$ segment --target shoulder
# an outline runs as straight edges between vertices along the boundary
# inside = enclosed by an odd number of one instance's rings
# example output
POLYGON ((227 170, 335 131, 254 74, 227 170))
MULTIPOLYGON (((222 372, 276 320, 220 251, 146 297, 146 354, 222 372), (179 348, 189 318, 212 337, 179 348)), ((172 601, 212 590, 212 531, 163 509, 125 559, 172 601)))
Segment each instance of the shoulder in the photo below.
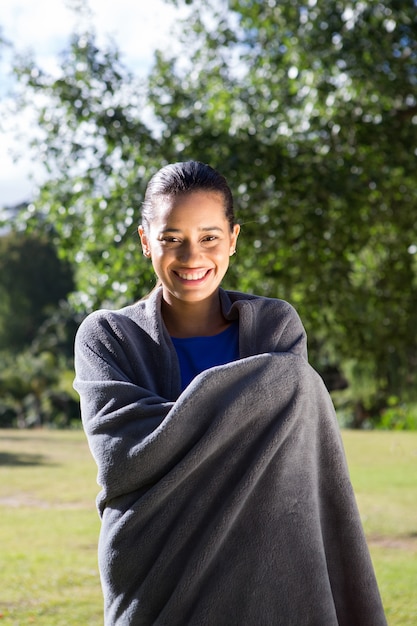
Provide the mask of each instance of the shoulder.
POLYGON ((278 298, 274 298, 236 291, 223 291, 221 295, 225 310, 229 305, 230 311, 234 308, 240 309, 247 308, 252 309, 255 313, 267 312, 274 314, 285 314, 298 317, 298 314, 293 306, 288 302, 278 298))
POLYGON ((116 310, 104 309, 100 309, 89 314, 80 325, 77 334, 83 335, 100 332, 114 332, 117 334, 125 329, 131 329, 133 325, 153 335, 160 322, 161 290, 156 290, 147 298, 137 301, 137 302, 116 310))
POLYGON ((87 328, 94 328, 108 325, 112 325, 116 323, 122 323, 127 319, 133 319, 141 316, 141 310, 143 307, 140 302, 117 310, 105 309, 99 309, 87 315, 85 319, 81 323, 78 330, 83 330, 87 328))
POLYGON ((98 341, 106 343, 106 339, 112 338, 122 340, 131 333, 133 328, 146 328, 146 321, 148 318, 146 301, 140 301, 136 303, 117 310, 104 309, 100 309, 89 314, 81 323, 77 331, 75 339, 75 344, 76 348, 81 344, 93 344, 98 341))
POLYGON ((239 319, 242 351, 246 354, 258 354, 264 352, 292 352, 307 358, 307 349, 305 329, 297 312, 291 304, 283 300, 239 292, 226 291, 221 294, 224 315, 228 319, 239 319))

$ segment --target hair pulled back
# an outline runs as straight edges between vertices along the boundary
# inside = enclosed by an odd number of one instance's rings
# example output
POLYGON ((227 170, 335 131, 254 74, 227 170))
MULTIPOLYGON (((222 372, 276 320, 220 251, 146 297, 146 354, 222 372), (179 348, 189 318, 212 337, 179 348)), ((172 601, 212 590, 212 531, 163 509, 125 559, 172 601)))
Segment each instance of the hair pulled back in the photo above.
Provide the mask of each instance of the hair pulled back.
POLYGON ((152 221, 156 217, 158 200, 164 197, 172 198, 194 192, 203 191, 220 193, 223 199, 226 217, 232 230, 235 223, 233 196, 229 186, 224 176, 210 166, 201 162, 190 160, 190 161, 168 164, 155 173, 148 183, 142 208, 142 225, 147 229, 152 221))

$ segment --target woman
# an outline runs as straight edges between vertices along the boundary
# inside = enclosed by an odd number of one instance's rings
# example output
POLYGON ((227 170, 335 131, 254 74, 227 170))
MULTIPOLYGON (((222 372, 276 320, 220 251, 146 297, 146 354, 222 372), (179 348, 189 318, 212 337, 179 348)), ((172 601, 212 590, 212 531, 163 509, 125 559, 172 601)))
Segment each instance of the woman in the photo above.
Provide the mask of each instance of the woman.
POLYGON ((106 625, 226 626, 381 625, 386 623, 350 481, 332 404, 322 381, 307 362, 305 331, 296 312, 287 302, 223 290, 220 285, 237 244, 239 228, 234 219, 232 195, 224 177, 207 165, 193 161, 165 166, 148 182, 139 234, 144 255, 152 260, 159 286, 146 299, 118 311, 101 310, 90 315, 78 329, 75 348, 76 388, 80 395, 83 424, 97 465, 101 490, 97 502, 102 522, 99 545, 99 564, 104 597, 106 625))

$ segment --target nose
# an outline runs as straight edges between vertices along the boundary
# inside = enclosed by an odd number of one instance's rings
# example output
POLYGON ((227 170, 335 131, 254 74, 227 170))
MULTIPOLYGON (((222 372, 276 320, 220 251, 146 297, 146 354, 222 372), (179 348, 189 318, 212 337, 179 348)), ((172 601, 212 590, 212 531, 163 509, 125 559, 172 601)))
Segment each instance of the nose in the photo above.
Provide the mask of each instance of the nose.
POLYGON ((200 252, 199 247, 197 243, 187 241, 183 243, 180 249, 180 257, 181 261, 189 263, 195 259, 199 257, 200 252))

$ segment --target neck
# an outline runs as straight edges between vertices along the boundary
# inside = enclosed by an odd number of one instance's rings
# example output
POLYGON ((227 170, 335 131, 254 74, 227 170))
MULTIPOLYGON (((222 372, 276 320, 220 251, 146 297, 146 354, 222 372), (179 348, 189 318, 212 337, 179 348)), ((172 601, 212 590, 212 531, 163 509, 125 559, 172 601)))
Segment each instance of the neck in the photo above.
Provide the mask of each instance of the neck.
POLYGON ((162 303, 162 315, 165 324, 170 335, 179 338, 198 336, 211 336, 217 334, 226 329, 229 324, 224 318, 221 310, 219 294, 217 293, 210 299, 198 302, 186 302, 182 301, 168 302, 163 298, 162 303))

